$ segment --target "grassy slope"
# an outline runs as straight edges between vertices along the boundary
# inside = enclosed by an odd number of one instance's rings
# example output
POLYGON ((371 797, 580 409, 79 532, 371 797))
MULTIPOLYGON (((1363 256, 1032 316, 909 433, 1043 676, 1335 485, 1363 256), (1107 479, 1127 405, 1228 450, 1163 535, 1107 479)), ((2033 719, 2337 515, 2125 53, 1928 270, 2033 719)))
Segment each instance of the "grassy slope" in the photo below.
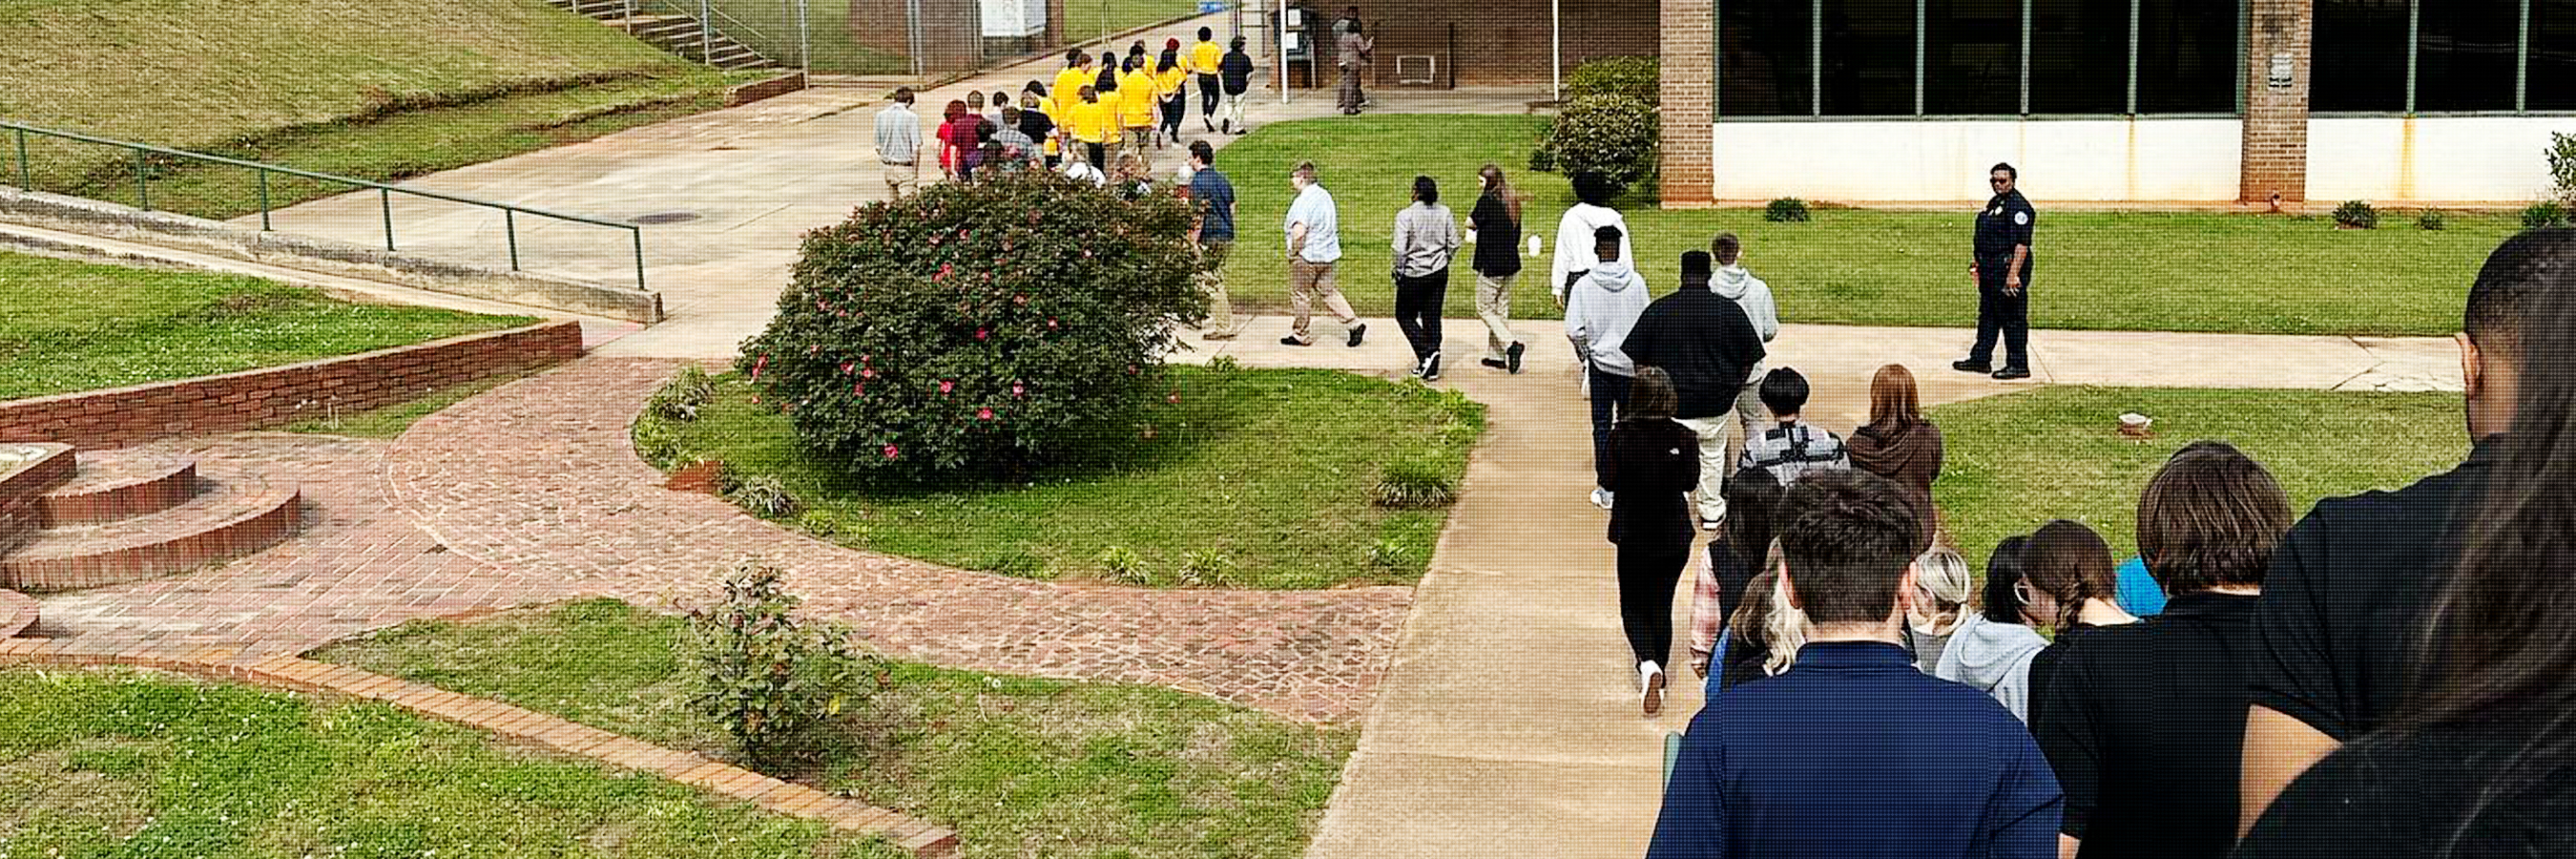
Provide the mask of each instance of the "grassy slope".
POLYGON ((775 474, 808 507, 831 512, 848 544, 899 555, 1017 575, 1099 577, 1101 553, 1114 545, 1135 551, 1158 583, 1170 583, 1189 553, 1211 551, 1226 555, 1231 568, 1213 584, 1263 588, 1314 588, 1346 583, 1407 583, 1422 574, 1447 510, 1390 511, 1370 505, 1380 466, 1410 451, 1432 456, 1455 486, 1482 423, 1482 407, 1421 387, 1326 371, 1175 369, 1169 370, 1180 404, 1152 404, 1140 424, 1103 443, 1088 461, 1041 475, 1029 486, 928 492, 870 489, 834 479, 828 467, 799 453, 786 417, 749 403, 749 391, 731 376, 718 382, 718 400, 684 431, 683 447, 699 458, 723 460, 736 475, 775 474), (1372 559, 1372 545, 1387 542, 1393 557, 1372 559))
POLYGON ((1937 407, 1929 412, 1946 437, 1946 461, 1935 491, 1951 533, 1980 569, 1993 545, 2008 534, 2027 534, 2051 518, 2076 519, 2100 531, 2122 559, 2134 555, 2135 506, 2144 486, 2173 450, 2203 438, 2228 441, 2263 463, 2283 485, 2300 514, 2320 498, 2402 487, 2419 478, 2446 470, 2466 455, 2467 445, 2457 394, 2372 394, 2266 390, 2222 391, 2056 387, 1937 407), (2128 410, 2153 416, 2158 438, 2140 444, 2115 435, 2116 416, 2128 410))
POLYGON ((534 322, 528 318, 484 316, 431 308, 356 304, 329 300, 316 291, 243 276, 153 271, 0 253, 0 400, 190 377, 379 349, 534 322))
MULTIPOLYGON (((2301 333, 2441 335, 2455 330, 2468 284, 2487 253, 2519 224, 2510 216, 2454 214, 2445 232, 2419 232, 2393 216, 2377 231, 2339 231, 2326 220, 2188 213, 2080 213, 2050 211, 2044 177, 2033 175, 2029 187, 2043 213, 2034 276, 2033 324, 2053 328, 2301 333)), ((1530 197, 1524 222, 1553 248, 1555 224, 1573 198, 1562 177, 1522 170, 1540 121, 1529 117, 1384 116, 1280 122, 1262 127, 1221 152, 1218 167, 1234 179, 1241 202, 1239 243, 1226 271, 1236 301, 1285 306, 1281 221, 1292 195, 1284 176, 1297 160, 1313 159, 1340 205, 1344 243, 1341 285, 1365 313, 1391 312, 1388 235, 1416 174, 1432 175, 1461 221, 1474 202, 1476 169, 1487 160, 1500 164, 1530 197)), ((1770 283, 1789 322, 1969 326, 1976 302, 1965 272, 1972 213, 1819 210, 1808 224, 1765 224, 1758 209, 1662 210, 1622 201, 1647 281, 1659 294, 1676 287, 1679 255, 1728 230, 1748 238, 1746 264, 1770 283)), ((1560 313, 1547 297, 1543 256, 1519 281, 1514 308, 1517 317, 1552 318, 1560 313)), ((1446 315, 1472 319, 1473 275, 1462 263, 1453 272, 1446 315)))
POLYGON ((707 857, 855 856, 884 859, 905 855, 878 840, 828 834, 820 824, 764 813, 658 777, 498 746, 476 731, 422 719, 376 703, 319 703, 239 686, 202 684, 123 672, 46 672, 0 671, 0 854, 29 857, 184 856, 482 856, 707 857))
MULTIPOLYGON (((851 729, 828 738, 818 769, 806 777, 874 804, 908 811, 957 830, 969 856, 1293 857, 1301 854, 1356 739, 1356 730, 1318 730, 1194 695, 1151 687, 1040 680, 893 663, 882 691, 859 710, 851 729)), ((721 754, 723 732, 686 708, 694 682, 677 648, 685 623, 605 599, 511 613, 467 623, 418 622, 322 651, 319 658, 516 704, 657 743, 721 754)))

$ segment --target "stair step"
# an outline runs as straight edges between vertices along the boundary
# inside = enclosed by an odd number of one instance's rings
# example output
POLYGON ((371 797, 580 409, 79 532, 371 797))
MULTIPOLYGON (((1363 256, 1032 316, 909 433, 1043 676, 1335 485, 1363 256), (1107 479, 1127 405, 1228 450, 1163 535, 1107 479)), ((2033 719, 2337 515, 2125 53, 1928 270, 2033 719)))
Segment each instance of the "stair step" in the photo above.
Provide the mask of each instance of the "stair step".
POLYGON ((200 480, 199 493, 185 503, 164 510, 103 524, 48 528, 0 559, 0 587, 36 592, 68 590, 132 582, 191 570, 207 563, 253 553, 278 543, 295 532, 301 518, 300 492, 294 484, 230 477, 220 480, 200 480))
POLYGON ((0 638, 13 637, 36 623, 39 618, 39 607, 35 600, 14 591, 0 590, 0 638))
POLYGON ((40 500, 46 528, 103 523, 164 510, 178 506, 194 496, 199 486, 195 460, 162 455, 130 454, 120 451, 86 451, 77 454, 78 462, 73 480, 44 494, 40 500))

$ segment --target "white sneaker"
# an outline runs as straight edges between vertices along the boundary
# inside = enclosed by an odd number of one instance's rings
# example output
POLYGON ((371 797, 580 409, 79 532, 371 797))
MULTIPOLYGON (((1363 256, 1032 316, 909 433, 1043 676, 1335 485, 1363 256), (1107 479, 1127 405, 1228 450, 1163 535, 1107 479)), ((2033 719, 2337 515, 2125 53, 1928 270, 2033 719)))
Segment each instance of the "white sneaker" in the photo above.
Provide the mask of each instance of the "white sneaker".
POLYGON ((1590 500, 1593 505, 1604 511, 1611 510, 1614 502, 1613 493, 1605 489, 1596 488, 1590 495, 1590 500))
POLYGON ((1660 667, 1656 662, 1650 660, 1639 663, 1642 711, 1645 716, 1653 716, 1658 714, 1663 703, 1666 678, 1660 667))

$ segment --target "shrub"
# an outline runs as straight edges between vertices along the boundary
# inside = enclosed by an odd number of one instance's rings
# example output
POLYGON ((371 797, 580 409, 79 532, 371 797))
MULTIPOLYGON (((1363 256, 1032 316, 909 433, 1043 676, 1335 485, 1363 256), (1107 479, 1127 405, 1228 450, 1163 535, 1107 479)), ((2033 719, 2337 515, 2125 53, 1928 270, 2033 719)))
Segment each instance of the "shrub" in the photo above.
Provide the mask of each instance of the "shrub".
POLYGON ((770 328, 745 343, 738 365, 767 403, 789 414, 801 444, 818 459, 842 463, 854 474, 925 480, 940 477, 1013 477, 1066 456, 1103 426, 1139 409, 1158 385, 1161 357, 1175 346, 1173 330, 1202 320, 1208 301, 1192 282, 1201 260, 1188 243, 1189 211, 1178 199, 1158 194, 1131 201, 1041 170, 969 184, 939 183, 900 201, 869 204, 843 223, 808 233, 770 328))
POLYGON ((1401 456, 1383 466, 1373 490, 1373 503, 1379 506, 1397 509, 1425 509, 1446 506, 1455 500, 1455 487, 1442 464, 1432 457, 1416 454, 1401 456))
POLYGON ((2420 212, 2416 221, 2416 226, 2419 230, 2434 231, 2440 231, 2446 229, 2446 218, 2441 211, 2433 209, 2427 209, 2420 212))
POLYGON ((1046 560, 1021 548, 1014 547, 998 551, 975 562, 973 568, 1001 575, 1023 578, 1051 578, 1046 560))
POLYGON ((631 430, 631 440, 638 457, 655 467, 666 469, 692 458, 683 445, 679 428, 649 411, 637 419, 631 430))
POLYGON ((1134 551, 1122 546, 1111 546, 1102 552, 1097 559, 1110 580, 1127 585, 1140 586, 1150 585, 1152 579, 1151 571, 1147 569, 1141 556, 1134 551))
POLYGON ((2375 229, 2379 218, 2374 207, 2366 201, 2352 200, 2341 204, 2332 212, 2332 218, 2339 227, 2355 229, 2375 229))
POLYGON ((804 510, 798 516, 796 522, 799 529, 813 536, 827 541, 836 540, 848 533, 850 529, 849 524, 838 514, 831 510, 818 508, 804 510))
POLYGON ((2552 132, 2547 158, 2556 200, 2570 206, 2576 206, 2576 134, 2557 132, 2552 132))
POLYGON ((1767 205, 1764 215, 1766 221, 1776 223, 1800 223, 1809 222, 1812 218, 1809 208, 1803 201, 1797 198, 1780 198, 1772 201, 1767 205))
POLYGON ((668 421, 682 422, 693 421, 699 410, 713 399, 714 391, 711 378, 697 365, 687 365, 676 376, 660 388, 647 402, 646 413, 668 421))
POLYGON ((795 514, 799 508, 799 503, 775 475, 758 474, 747 477, 721 481, 724 496, 738 507, 766 519, 777 519, 795 514))
POLYGON ((830 623, 800 622, 789 615, 800 600, 781 589, 782 571, 754 560, 745 560, 727 577, 723 598, 715 604, 689 613, 688 648, 703 682, 689 703, 728 732, 746 758, 758 765, 774 765, 796 749, 809 731, 854 706, 869 690, 862 680, 870 675, 871 661, 850 649, 850 631, 830 623))
POLYGON ((2526 208, 2522 214, 2522 223, 2525 229, 2535 229, 2547 227, 2562 227, 2571 225, 2571 216, 2567 207, 2555 201, 2541 201, 2526 208))
POLYGON ((1531 158, 1531 169, 1568 174, 1592 172, 1609 181, 1615 192, 1650 182, 1658 176, 1659 140, 1659 115, 1654 107, 1633 97, 1618 95, 1595 95, 1571 101, 1547 129, 1531 158))
POLYGON ((1195 550, 1186 553, 1177 574, 1181 583, 1187 586, 1200 587, 1224 583, 1230 578, 1233 571, 1233 560, 1227 556, 1214 550, 1195 550))
POLYGON ((1660 105, 1660 63, 1655 57, 1617 56, 1603 58, 1584 63, 1572 71, 1565 80, 1562 97, 1567 102, 1598 95, 1617 95, 1636 99, 1651 106, 1660 105))
POLYGON ((1367 557, 1371 564, 1383 567, 1402 567, 1410 564, 1410 552, 1403 546, 1391 538, 1381 537, 1372 543, 1368 550, 1367 557))

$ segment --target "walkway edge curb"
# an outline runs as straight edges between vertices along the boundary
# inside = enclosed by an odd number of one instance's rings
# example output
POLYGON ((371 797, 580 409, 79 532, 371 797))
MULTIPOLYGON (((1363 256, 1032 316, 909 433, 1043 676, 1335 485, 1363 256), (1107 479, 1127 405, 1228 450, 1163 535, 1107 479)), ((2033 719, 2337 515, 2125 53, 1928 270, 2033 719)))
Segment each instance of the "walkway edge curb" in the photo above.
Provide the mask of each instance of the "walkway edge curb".
POLYGON ((0 641, 0 666, 97 667, 126 665, 296 692, 380 701, 414 713, 623 768, 648 772, 785 815, 820 822, 833 829, 882 836, 918 859, 948 859, 959 854, 955 832, 905 815, 714 761, 694 753, 659 747, 596 728, 496 701, 468 696, 365 671, 291 656, 244 660, 238 647, 209 647, 180 651, 141 649, 113 653, 73 648, 64 640, 19 638, 0 641))

